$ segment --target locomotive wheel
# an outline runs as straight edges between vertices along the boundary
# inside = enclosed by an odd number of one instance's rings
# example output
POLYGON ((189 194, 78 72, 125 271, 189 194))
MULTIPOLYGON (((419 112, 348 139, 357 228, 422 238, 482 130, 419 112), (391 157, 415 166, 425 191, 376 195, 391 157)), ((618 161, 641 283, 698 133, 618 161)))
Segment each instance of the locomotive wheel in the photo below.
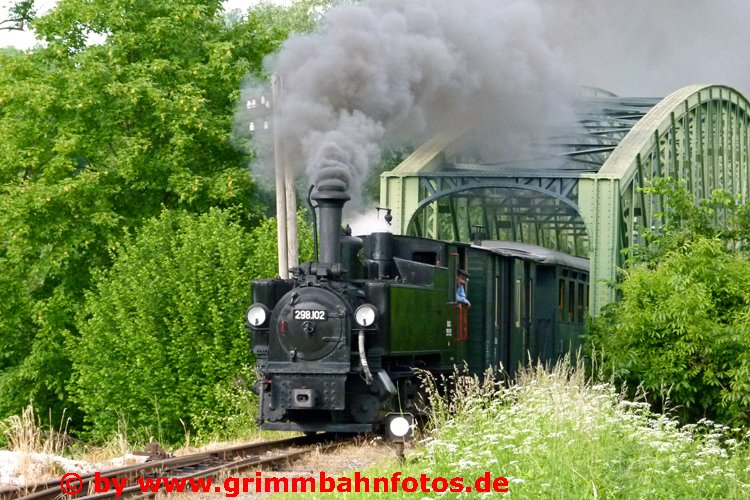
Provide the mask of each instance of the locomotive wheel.
POLYGON ((379 398, 372 394, 359 394, 353 397, 350 411, 355 421, 359 423, 369 423, 374 422, 380 413, 381 405, 379 398))

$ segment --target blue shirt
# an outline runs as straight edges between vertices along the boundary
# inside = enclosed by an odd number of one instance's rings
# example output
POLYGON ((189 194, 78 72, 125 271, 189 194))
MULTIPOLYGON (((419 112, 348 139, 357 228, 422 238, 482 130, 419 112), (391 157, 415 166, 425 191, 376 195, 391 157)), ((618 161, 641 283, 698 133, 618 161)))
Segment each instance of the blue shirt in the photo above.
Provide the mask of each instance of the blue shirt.
POLYGON ((467 299, 465 290, 464 285, 461 284, 457 286, 456 293, 456 302, 468 305, 469 303, 468 299, 467 299))

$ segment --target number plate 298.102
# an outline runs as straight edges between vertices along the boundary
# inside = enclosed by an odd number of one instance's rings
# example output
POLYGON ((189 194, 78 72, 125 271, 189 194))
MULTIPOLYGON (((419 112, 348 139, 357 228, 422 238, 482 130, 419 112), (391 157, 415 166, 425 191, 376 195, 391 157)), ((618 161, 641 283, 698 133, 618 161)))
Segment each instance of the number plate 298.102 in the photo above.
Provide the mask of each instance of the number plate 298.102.
POLYGON ((294 311, 294 316, 293 316, 295 320, 303 320, 322 321, 326 320, 326 311, 324 310, 298 309, 294 311))

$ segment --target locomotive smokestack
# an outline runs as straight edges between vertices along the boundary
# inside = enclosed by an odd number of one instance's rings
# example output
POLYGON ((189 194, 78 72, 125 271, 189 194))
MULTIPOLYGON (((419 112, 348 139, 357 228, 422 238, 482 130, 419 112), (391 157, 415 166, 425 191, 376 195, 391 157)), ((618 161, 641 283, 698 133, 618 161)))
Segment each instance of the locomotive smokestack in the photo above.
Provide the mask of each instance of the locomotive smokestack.
POLYGON ((324 263, 331 264, 340 263, 341 257, 341 250, 340 246, 341 240, 342 209, 344 204, 351 199, 342 186, 332 185, 323 185, 318 187, 316 193, 312 195, 312 199, 318 203, 319 207, 320 256, 319 261, 324 263))

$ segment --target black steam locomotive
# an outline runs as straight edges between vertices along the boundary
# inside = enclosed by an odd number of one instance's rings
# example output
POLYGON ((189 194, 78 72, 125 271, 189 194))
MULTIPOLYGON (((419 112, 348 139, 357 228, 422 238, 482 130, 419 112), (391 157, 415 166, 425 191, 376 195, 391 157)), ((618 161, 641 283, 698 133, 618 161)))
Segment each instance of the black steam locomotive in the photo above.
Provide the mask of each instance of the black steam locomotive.
POLYGON ((342 190, 321 188, 313 197, 318 203, 321 247, 319 261, 306 263, 293 270, 293 278, 260 280, 252 282, 253 302, 248 312, 248 324, 253 333, 252 350, 256 357, 260 406, 259 418, 264 429, 303 431, 358 432, 380 430, 388 413, 417 413, 421 396, 415 367, 435 373, 448 372, 465 363, 474 374, 501 363, 509 372, 529 359, 552 360, 578 346, 588 300, 588 261, 544 248, 518 243, 487 241, 474 245, 379 233, 357 238, 341 231, 342 207, 349 198, 342 190), (471 308, 456 302, 456 280, 459 269, 469 274, 471 281, 467 293, 471 308))

